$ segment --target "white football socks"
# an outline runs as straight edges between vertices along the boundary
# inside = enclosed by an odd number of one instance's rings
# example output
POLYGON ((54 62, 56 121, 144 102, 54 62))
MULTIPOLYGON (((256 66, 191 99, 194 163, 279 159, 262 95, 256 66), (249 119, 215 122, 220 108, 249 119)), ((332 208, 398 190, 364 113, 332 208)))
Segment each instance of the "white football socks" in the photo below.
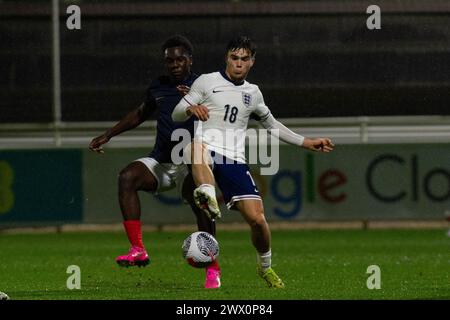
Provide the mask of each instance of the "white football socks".
POLYGON ((262 254, 258 252, 257 255, 257 263, 260 268, 262 272, 264 272, 271 267, 271 251, 269 248, 269 251, 265 253, 262 254))
POLYGON ((207 194, 211 197, 215 199, 216 199, 216 194, 215 187, 213 185, 207 184, 203 184, 198 187, 198 188, 207 194))

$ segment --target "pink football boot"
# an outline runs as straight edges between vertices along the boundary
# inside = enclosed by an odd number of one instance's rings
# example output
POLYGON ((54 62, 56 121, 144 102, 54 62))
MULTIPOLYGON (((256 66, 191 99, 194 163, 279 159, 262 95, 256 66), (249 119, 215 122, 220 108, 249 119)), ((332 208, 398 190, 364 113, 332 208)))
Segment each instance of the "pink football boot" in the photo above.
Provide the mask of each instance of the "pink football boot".
POLYGON ((123 267, 136 266, 142 267, 148 265, 149 263, 149 257, 145 249, 136 246, 132 246, 128 254, 119 256, 116 259, 116 263, 117 261, 118 265, 123 267))
POLYGON ((207 267, 206 268, 206 278, 204 287, 207 289, 213 289, 220 288, 221 284, 220 278, 221 274, 221 272, 218 264, 214 264, 207 267))

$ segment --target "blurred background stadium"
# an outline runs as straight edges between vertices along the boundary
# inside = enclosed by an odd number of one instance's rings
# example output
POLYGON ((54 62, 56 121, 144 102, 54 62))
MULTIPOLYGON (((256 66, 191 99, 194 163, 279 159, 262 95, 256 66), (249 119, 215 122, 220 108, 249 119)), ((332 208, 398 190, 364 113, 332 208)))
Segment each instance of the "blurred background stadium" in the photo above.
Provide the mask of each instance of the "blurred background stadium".
MULTIPOLYGON (((369 30, 366 26, 368 1, 351 0, 339 1, 104 1, 3 1, 0 6, 0 227, 121 223, 116 182, 118 171, 131 161, 148 153, 153 144, 155 121, 148 121, 139 128, 115 138, 108 144, 105 155, 92 154, 86 149, 90 140, 111 126, 142 101, 149 81, 163 72, 160 45, 169 36, 179 33, 188 37, 194 45, 194 70, 198 73, 215 71, 223 66, 224 47, 235 33, 250 35, 258 45, 257 60, 248 80, 259 85, 274 115, 297 132, 307 136, 329 136, 336 142, 336 151, 329 155, 312 154, 286 146, 281 147, 281 168, 276 176, 257 176, 257 182, 264 197, 268 219, 278 223, 355 222, 362 227, 377 221, 419 221, 442 227, 445 222, 445 213, 450 207, 450 1, 375 1, 381 9, 381 30, 369 30), (81 30, 66 29, 66 8, 73 3, 81 7, 81 30)), ((174 192, 154 197, 142 197, 143 219, 147 225, 163 226, 194 223, 193 215, 174 192)), ((224 223, 242 221, 238 214, 225 214, 224 223)))

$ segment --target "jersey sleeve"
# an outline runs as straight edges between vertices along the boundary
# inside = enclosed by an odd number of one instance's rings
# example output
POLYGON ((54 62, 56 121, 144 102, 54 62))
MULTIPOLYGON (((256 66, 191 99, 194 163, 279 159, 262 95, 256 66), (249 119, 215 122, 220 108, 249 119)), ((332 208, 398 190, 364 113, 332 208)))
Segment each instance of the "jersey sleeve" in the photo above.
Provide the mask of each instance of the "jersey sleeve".
POLYGON ((254 118, 260 122, 262 126, 268 130, 271 134, 277 137, 282 141, 294 145, 303 145, 304 140, 303 136, 295 133, 288 128, 284 126, 281 122, 277 121, 271 113, 268 107, 265 105, 263 97, 260 91, 258 91, 260 97, 258 103, 254 112, 254 118))
POLYGON ((202 75, 195 80, 192 85, 188 93, 184 96, 182 98, 176 106, 173 111, 172 116, 172 120, 179 122, 187 120, 190 117, 186 115, 186 110, 189 106, 201 104, 205 100, 206 92, 206 86, 205 76, 202 75))
POLYGON ((271 113, 267 105, 265 104, 263 96, 260 90, 258 89, 256 96, 256 106, 252 114, 252 118, 259 121, 263 121, 268 118, 271 113))

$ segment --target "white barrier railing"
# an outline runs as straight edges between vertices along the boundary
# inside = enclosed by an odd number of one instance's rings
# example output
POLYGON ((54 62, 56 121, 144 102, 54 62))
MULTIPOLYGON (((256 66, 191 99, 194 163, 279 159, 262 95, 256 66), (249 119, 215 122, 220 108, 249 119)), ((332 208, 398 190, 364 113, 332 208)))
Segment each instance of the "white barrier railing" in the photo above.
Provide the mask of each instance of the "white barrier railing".
MULTIPOLYGON (((450 116, 396 116, 394 117, 351 117, 329 118, 285 118, 279 120, 294 131, 308 137, 326 136, 332 138, 336 144, 366 144, 389 143, 450 143, 450 116)), ((44 124, 0 124, 0 149, 36 149, 61 147, 66 148, 85 148, 92 139, 114 125, 116 122, 63 122, 58 125, 52 123, 44 124)), ((108 147, 116 148, 131 147, 153 147, 156 130, 156 121, 147 121, 137 128, 114 138, 109 142, 108 147)), ((257 122, 251 121, 250 126, 256 128, 257 122)))

